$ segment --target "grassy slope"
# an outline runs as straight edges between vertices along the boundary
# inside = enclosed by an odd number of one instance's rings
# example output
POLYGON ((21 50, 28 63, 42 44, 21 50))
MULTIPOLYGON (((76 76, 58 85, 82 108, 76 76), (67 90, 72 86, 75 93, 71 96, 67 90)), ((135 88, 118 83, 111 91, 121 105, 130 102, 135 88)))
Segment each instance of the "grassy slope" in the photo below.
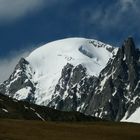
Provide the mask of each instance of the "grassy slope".
POLYGON ((140 136, 140 125, 138 124, 117 123, 102 122, 88 123, 68 123, 48 122, 34 121, 4 120, 0 120, 0 140, 139 140, 140 136))
POLYGON ((40 106, 26 102, 22 101, 13 100, 13 99, 1 94, 0 95, 0 118, 7 119, 31 120, 40 120, 55 121, 62 121, 60 122, 67 121, 86 121, 90 122, 91 121, 101 121, 101 119, 89 116, 87 116, 81 113, 77 112, 67 112, 55 110, 44 106, 40 106), (5 109, 8 111, 3 111, 3 109, 5 109))

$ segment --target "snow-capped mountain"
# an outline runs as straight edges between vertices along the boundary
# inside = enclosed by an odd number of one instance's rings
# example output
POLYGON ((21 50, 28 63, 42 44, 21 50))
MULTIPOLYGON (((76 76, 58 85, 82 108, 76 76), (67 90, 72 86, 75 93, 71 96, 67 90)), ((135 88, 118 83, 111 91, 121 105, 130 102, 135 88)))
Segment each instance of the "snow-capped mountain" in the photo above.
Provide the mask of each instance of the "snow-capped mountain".
POLYGON ((49 101, 51 101, 52 96, 55 90, 55 86, 58 84, 59 78, 60 80, 62 70, 68 63, 75 67, 79 65, 80 63, 85 69, 86 67, 86 73, 87 75, 91 75, 98 76, 100 72, 105 66, 109 59, 110 58, 112 57, 113 49, 110 45, 106 45, 98 41, 80 38, 68 38, 70 39, 66 39, 53 42, 43 46, 39 48, 30 54, 26 59, 29 63, 32 71, 31 73, 32 73, 33 82, 36 83, 35 99, 37 104, 43 104, 47 105, 49 101))
MULTIPOLYGON (((65 39, 52 42, 40 47, 34 51, 26 58, 22 58, 17 65, 13 73, 8 80, 4 82, 1 86, 0 91, 3 93, 19 100, 27 100, 40 105, 48 105, 48 104, 54 97, 54 92, 56 95, 56 86, 60 80, 61 76, 62 69, 66 67, 66 65, 71 64, 72 67, 76 69, 77 66, 80 65, 85 69, 85 75, 88 76, 93 76, 97 77, 102 69, 103 69, 108 61, 113 55, 115 53, 115 49, 109 45, 103 43, 95 40, 80 38, 67 38, 69 39, 65 39)), ((67 96, 66 94, 62 96, 67 96)))
POLYGON ((129 38, 126 40, 121 48, 115 48, 109 45, 96 40, 91 39, 79 38, 69 38, 67 39, 59 40, 47 44, 35 50, 26 58, 22 58, 16 66, 14 71, 9 78, 9 79, 0 85, 0 92, 16 99, 21 100, 25 100, 36 104, 43 105, 56 109, 64 111, 79 111, 89 115, 105 119, 119 121, 131 121, 140 122, 136 119, 139 113, 140 102, 139 93, 140 90, 139 83, 140 76, 139 71, 140 64, 139 60, 140 54, 139 50, 136 48, 132 38, 129 38))

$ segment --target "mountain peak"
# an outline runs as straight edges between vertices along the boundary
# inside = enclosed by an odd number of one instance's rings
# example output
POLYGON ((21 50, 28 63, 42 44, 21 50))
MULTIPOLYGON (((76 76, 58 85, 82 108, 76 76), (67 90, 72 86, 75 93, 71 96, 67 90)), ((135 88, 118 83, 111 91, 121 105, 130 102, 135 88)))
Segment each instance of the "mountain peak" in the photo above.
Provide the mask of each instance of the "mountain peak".
POLYGON ((132 37, 128 37, 124 42, 124 47, 123 45, 124 52, 128 61, 130 61, 132 56, 135 57, 135 44, 132 37))
POLYGON ((128 48, 134 49, 135 47, 135 45, 133 37, 128 37, 124 42, 124 46, 128 48))
POLYGON ((28 65, 30 63, 23 58, 21 58, 15 68, 15 69, 19 69, 20 68, 22 69, 26 66, 24 65, 28 65))
POLYGON ((20 63, 30 64, 22 57, 19 62, 20 63))

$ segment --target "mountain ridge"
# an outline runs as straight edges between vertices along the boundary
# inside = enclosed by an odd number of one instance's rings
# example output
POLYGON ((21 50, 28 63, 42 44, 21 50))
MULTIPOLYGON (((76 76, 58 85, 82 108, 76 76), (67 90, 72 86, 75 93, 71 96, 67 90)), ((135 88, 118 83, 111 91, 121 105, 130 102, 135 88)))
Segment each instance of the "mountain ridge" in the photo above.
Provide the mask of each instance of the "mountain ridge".
POLYGON ((57 110, 52 109, 44 106, 40 106, 24 101, 19 101, 15 99, 11 98, 8 97, 0 93, 0 119, 7 119, 24 120, 33 120, 46 121, 71 122, 83 122, 106 121, 94 117, 88 116, 78 112, 64 112, 57 110))
MULTIPOLYGON (((91 100, 90 98, 90 103, 87 105, 89 106, 86 112, 91 114, 92 110, 96 115, 94 116, 98 116, 97 113, 96 109, 102 108, 102 114, 104 111, 103 118, 107 118, 110 120, 114 120, 118 121, 122 119, 123 117, 123 121, 131 116, 139 106, 139 78, 139 72, 138 74, 139 68, 139 56, 140 58, 139 50, 136 51, 135 45, 132 38, 128 38, 124 43, 121 49, 120 47, 115 58, 111 61, 110 61, 106 67, 101 73, 99 77, 99 82, 96 86, 95 96, 94 94, 91 100), (98 98, 98 103, 96 100, 96 98, 98 98), (91 102, 97 102, 94 104, 91 102)), ((132 121, 134 120, 129 120, 132 121)))

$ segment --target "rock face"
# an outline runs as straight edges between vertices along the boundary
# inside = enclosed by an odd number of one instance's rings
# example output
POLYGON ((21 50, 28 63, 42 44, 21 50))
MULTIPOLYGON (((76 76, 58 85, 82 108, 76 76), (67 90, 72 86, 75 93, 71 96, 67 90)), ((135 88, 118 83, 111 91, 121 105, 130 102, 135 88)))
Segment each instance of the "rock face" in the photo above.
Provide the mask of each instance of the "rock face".
POLYGON ((123 118, 127 119, 128 118, 133 114, 140 105, 140 76, 139 72, 140 68, 140 64, 139 60, 140 54, 139 50, 135 48, 135 45, 132 38, 128 38, 124 43, 122 47, 119 50, 117 54, 113 59, 109 61, 107 66, 102 71, 100 74, 98 82, 94 91, 92 94, 88 99, 84 110, 86 114, 88 114, 102 118, 104 118, 110 120, 114 120, 118 121, 122 119, 123 118))
POLYGON ((48 106, 59 110, 68 111, 81 111, 81 110, 83 107, 86 99, 93 90, 95 84, 97 80, 97 78, 93 76, 88 76, 86 73, 86 68, 84 68, 81 64, 75 67, 73 65, 69 64, 67 64, 63 69, 62 71, 61 78, 60 78, 58 83, 56 86, 54 94, 52 97, 51 101, 48 106))

